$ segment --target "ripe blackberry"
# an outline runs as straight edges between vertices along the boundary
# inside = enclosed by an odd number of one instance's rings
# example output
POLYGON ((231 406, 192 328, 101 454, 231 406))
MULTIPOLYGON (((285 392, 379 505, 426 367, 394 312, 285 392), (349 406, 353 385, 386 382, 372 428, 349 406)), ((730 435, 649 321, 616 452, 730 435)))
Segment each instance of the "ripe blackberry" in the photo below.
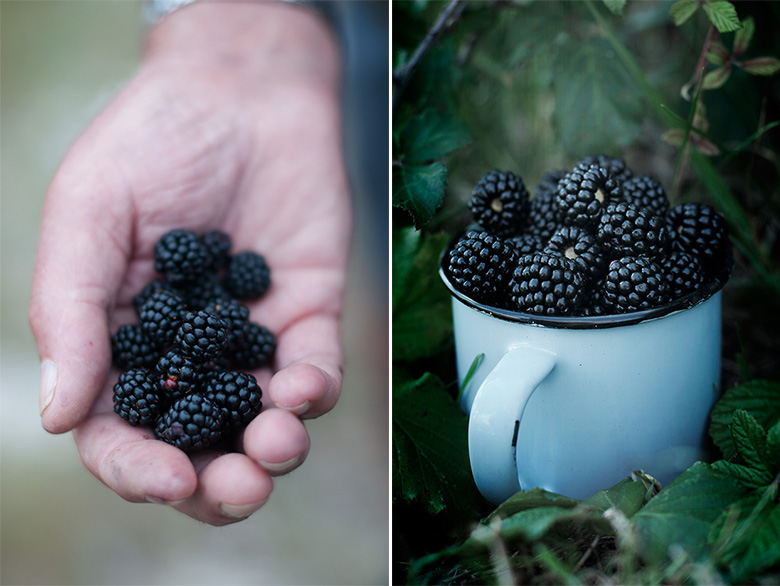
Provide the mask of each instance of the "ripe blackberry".
POLYGON ((235 349, 242 341, 246 334, 246 329, 249 322, 249 308, 234 299, 217 299, 208 304, 203 310, 207 312, 215 315, 221 319, 228 327, 227 349, 235 349))
POLYGON ((662 255, 668 250, 670 237, 667 226, 662 217, 651 214, 627 202, 610 203, 603 212, 598 227, 598 237, 604 247, 608 249, 612 258, 617 258, 636 255, 653 257, 662 255))
POLYGON ((537 235, 546 242, 563 224, 563 217, 559 210, 556 191, 549 191, 542 193, 538 193, 530 202, 527 215, 525 227, 525 233, 537 235))
POLYGON ((228 327, 225 322, 215 315, 206 311, 201 310, 196 312, 187 312, 184 316, 180 327, 175 337, 174 343, 177 348, 181 350, 182 354, 202 363, 214 360, 222 351, 227 343, 228 327))
POLYGON ((502 239, 485 231, 471 230, 464 235, 450 252, 447 271, 455 288, 476 301, 488 304, 497 302, 503 295, 504 289, 516 262, 517 256, 512 247, 502 239))
POLYGON ((603 210, 610 202, 622 200, 622 192, 619 183, 602 167, 598 165, 582 165, 577 166, 559 182, 557 193, 557 205, 565 223, 569 225, 587 226, 596 227, 603 210))
POLYGON ((233 430, 247 425, 262 409, 262 391, 253 375, 233 370, 226 370, 216 372, 210 376, 205 395, 207 399, 223 411, 224 425, 226 430, 233 430))
POLYGON ((601 316, 609 314, 610 312, 605 303, 603 297, 603 280, 593 284, 586 299, 581 306, 577 315, 585 317, 601 316))
POLYGON ((133 368, 121 373, 113 388, 113 410, 132 426, 144 426, 153 424, 160 412, 160 400, 154 378, 146 368, 133 368))
POLYGON ((204 276, 193 284, 177 288, 177 291, 183 299, 188 309, 192 311, 203 309, 210 303, 218 299, 225 299, 231 297, 226 288, 223 278, 219 274, 211 273, 204 276))
POLYGON ((567 170, 559 169, 555 169, 546 172, 541 178, 534 191, 534 199, 551 194, 555 194, 556 192, 559 181, 565 177, 568 172, 567 170))
POLYGON ((208 266, 210 258, 208 252, 194 232, 188 230, 176 229, 163 235, 155 245, 154 252, 155 270, 165 276, 166 280, 175 285, 189 284, 197 280, 208 266))
POLYGON ((644 175, 631 178, 622 184, 624 201, 633 204, 639 208, 653 214, 663 217, 666 213, 669 207, 668 199, 665 191, 661 183, 652 177, 644 175))
POLYGON ((156 346, 148 337, 139 324, 125 324, 120 326, 111 339, 112 358, 115 365, 124 370, 139 367, 152 367, 156 362, 158 355, 156 346))
POLYGON ((200 371, 200 364, 191 358, 184 355, 180 349, 173 348, 160 358, 155 365, 155 370, 158 375, 158 384, 160 395, 168 405, 188 394, 201 389, 204 381, 203 375, 200 371))
POLYGON ((520 258, 509 282, 508 287, 513 309, 541 315, 567 315, 573 313, 582 302, 585 277, 569 258, 543 253, 535 253, 520 258))
POLYGON ((687 252, 697 257, 705 268, 716 265, 722 258, 728 249, 727 228, 724 220, 712 206, 700 203, 682 203, 669 210, 666 219, 672 235, 672 249, 687 252))
POLYGON ((227 267, 230 258, 229 254, 232 246, 232 240, 228 234, 219 230, 212 230, 201 235, 200 240, 209 257, 209 266, 213 269, 218 271, 227 267))
POLYGON ((224 422, 223 410, 199 393, 193 393, 174 402, 158 419, 155 429, 155 434, 157 438, 186 452, 193 452, 207 447, 217 442, 222 434, 224 422))
POLYGON ((173 286, 169 282, 159 279, 154 279, 147 284, 138 294, 134 296, 133 301, 137 314, 139 314, 142 307, 156 291, 161 290, 172 292, 176 292, 173 286))
POLYGON ((276 339, 273 333, 265 327, 250 321, 245 327, 244 337, 238 345, 233 349, 229 356, 229 365, 234 368, 245 369, 255 369, 269 364, 276 349, 276 339))
POLYGON ((623 159, 600 154, 601 155, 590 155, 581 160, 578 164, 588 166, 593 165, 597 165, 603 168, 616 180, 621 184, 632 178, 633 172, 627 166, 623 159))
POLYGON ((545 253, 563 257, 572 260, 577 269, 591 279, 596 279, 602 274, 606 261, 601 245, 594 236, 584 229, 576 226, 562 227, 552 236, 544 250, 545 253))
POLYGON ((154 292, 143 305, 139 313, 139 323, 149 338, 159 350, 171 345, 181 324, 185 308, 182 298, 175 293, 161 289, 154 292))
POLYGON ((544 248, 546 241, 540 236, 536 234, 524 233, 507 238, 506 242, 514 248, 518 255, 522 255, 529 254, 540 251, 544 248))
POLYGON ((225 282, 228 290, 238 299, 257 299, 266 293, 271 283, 270 270, 263 256, 251 251, 245 251, 232 256, 229 263, 225 282))
POLYGON ((662 259, 661 264, 665 277, 669 286, 670 300, 676 299, 696 290, 703 282, 703 275, 701 266, 697 259, 692 255, 684 252, 672 251, 669 255, 662 259))
POLYGON ((603 287, 604 304, 614 313, 625 313, 657 307, 668 301, 668 287, 662 267, 647 257, 639 256, 625 257, 612 261, 608 267, 603 287))
POLYGON ((529 196, 521 178, 510 172, 504 172, 493 170, 483 176, 474 187, 469 205, 474 220, 484 229, 500 236, 504 237, 516 234, 521 230, 528 203, 529 196))

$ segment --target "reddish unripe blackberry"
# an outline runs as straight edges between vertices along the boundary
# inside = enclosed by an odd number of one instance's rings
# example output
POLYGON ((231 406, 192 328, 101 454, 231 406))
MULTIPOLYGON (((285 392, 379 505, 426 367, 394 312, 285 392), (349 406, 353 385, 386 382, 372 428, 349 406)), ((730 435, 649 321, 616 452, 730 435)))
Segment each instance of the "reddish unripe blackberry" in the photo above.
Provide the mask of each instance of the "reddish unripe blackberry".
POLYGON ((522 228, 529 197, 527 190, 521 178, 510 172, 504 172, 497 170, 492 170, 483 176, 474 187, 469 205, 474 220, 484 229, 497 235, 505 237, 517 234, 522 228))
POLYGON ((196 390, 202 390, 203 378, 201 371, 202 365, 191 358, 184 355, 180 349, 173 348, 160 358, 155 365, 155 370, 158 375, 158 385, 161 397, 169 404, 196 390))

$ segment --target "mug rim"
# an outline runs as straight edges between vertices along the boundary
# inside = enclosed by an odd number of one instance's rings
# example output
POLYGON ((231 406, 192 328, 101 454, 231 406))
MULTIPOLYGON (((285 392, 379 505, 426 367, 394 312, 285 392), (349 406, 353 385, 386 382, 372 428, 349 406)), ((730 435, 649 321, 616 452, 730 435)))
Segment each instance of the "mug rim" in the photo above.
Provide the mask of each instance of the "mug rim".
POLYGON ((626 326, 662 317, 690 309, 705 302, 723 288, 730 277, 733 265, 733 255, 730 250, 725 256, 724 265, 707 284, 681 297, 660 306, 633 312, 618 314, 595 316, 550 316, 512 310, 484 304, 474 300, 455 288, 446 273, 445 263, 453 246, 469 229, 459 232, 447 245, 440 256, 438 270, 439 276, 452 296, 467 306, 486 314, 507 321, 546 327, 565 329, 593 329, 626 326))

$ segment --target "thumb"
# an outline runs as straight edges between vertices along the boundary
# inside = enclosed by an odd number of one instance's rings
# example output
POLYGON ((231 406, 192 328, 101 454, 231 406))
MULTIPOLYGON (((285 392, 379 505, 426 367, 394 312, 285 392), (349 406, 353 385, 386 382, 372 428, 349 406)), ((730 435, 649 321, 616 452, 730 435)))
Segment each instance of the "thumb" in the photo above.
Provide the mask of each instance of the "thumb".
POLYGON ((62 164, 49 189, 44 206, 29 309, 30 322, 41 360, 40 403, 43 427, 52 434, 69 431, 84 419, 105 383, 111 363, 108 314, 128 264, 132 220, 129 209, 118 209, 123 199, 118 185, 102 179, 111 175, 97 171, 99 164, 94 156, 78 156, 78 151, 62 164))

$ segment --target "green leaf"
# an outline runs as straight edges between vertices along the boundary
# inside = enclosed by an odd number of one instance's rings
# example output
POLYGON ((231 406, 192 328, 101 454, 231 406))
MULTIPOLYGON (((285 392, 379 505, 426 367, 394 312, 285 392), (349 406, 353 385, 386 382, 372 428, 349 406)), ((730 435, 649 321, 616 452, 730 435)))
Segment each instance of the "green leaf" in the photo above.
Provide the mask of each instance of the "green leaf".
POLYGON ((752 75, 769 76, 773 75, 780 70, 780 60, 772 57, 759 57, 740 62, 740 66, 743 70, 752 75))
POLYGON ((731 66, 727 64, 711 71, 707 72, 704 76, 702 84, 702 88, 706 90, 711 89, 717 89, 726 83, 731 73, 731 66))
POLYGON ((780 470, 780 420, 768 430, 766 437, 766 456, 769 467, 769 469, 773 471, 780 470))
POLYGON ((669 14, 676 26, 679 26, 685 23, 696 11, 699 5, 698 0, 679 0, 670 7, 669 14))
POLYGON ((733 584, 751 583, 758 574, 780 563, 780 549, 778 545, 780 537, 780 507, 775 505, 767 512, 757 518, 758 525, 747 538, 739 544, 743 547, 735 548, 729 561, 729 582, 733 584))
POLYGON ((742 409, 738 409, 734 411, 730 428, 733 442, 739 455, 745 462, 749 466, 758 470, 768 471, 762 457, 766 443, 765 431, 761 425, 746 411, 742 409))
POLYGON ((553 78, 554 106, 552 120, 562 147, 567 151, 576 153, 609 151, 628 144, 637 137, 641 128, 643 113, 642 98, 620 61, 616 58, 605 41, 599 39, 588 42, 569 42, 555 54, 557 75, 553 78))
POLYGON ((401 133, 400 142, 403 164, 426 164, 442 158, 458 148, 471 141, 471 136, 467 128, 459 121, 450 117, 446 117, 430 107, 422 113, 408 121, 401 133))
POLYGON ((438 273, 439 259, 449 239, 447 233, 425 234, 409 227, 393 232, 392 340, 394 361, 409 361, 430 357, 451 346, 452 326, 450 294, 442 283, 438 273))
POLYGON ((602 0, 604 4, 612 14, 619 16, 622 15, 626 4, 626 0, 602 0))
POLYGON ((766 469, 759 469, 723 460, 720 460, 713 463, 713 469, 717 470, 734 478, 747 487, 756 488, 766 487, 771 481, 772 477, 766 469))
POLYGON ((751 43, 755 30, 755 23, 752 16, 745 19, 742 23, 742 27, 735 34, 733 46, 733 52, 735 57, 738 58, 744 53, 751 43))
POLYGON ((394 499, 419 502, 431 513, 436 514, 450 506, 462 513, 477 516, 481 499, 472 478, 468 455, 467 430, 467 417, 454 402, 451 396, 446 392, 440 379, 431 373, 427 373, 417 380, 394 384, 393 395, 393 481, 394 499))
POLYGON ((426 166, 401 164, 394 167, 392 182, 393 186, 393 205, 407 211, 411 214, 416 226, 420 228, 428 224, 436 211, 442 203, 447 182, 447 170, 441 162, 436 162, 426 166))
POLYGON ((504 519, 512 516, 522 511, 534 508, 545 507, 557 507, 567 509, 577 506, 579 501, 539 488, 534 488, 527 491, 521 491, 510 497, 495 509, 487 518, 485 522, 489 523, 497 517, 504 519))
POLYGON ((631 518, 638 529, 649 556, 661 560, 665 559, 670 546, 680 546, 695 560, 701 559, 707 552, 707 540, 712 524, 727 506, 746 495, 748 489, 735 480, 714 469, 709 464, 698 462, 678 477, 631 518))
POLYGON ((722 43, 718 41, 711 42, 711 44, 708 52, 706 56, 708 62, 714 65, 719 66, 728 62, 731 57, 730 53, 722 43))
POLYGON ((484 353, 480 353, 475 357, 470 366, 467 372, 459 389, 457 400, 460 401, 462 395, 468 384, 473 377, 477 369, 481 363, 484 358, 484 353))
POLYGON ((710 21, 717 29, 721 33, 730 32, 738 30, 741 26, 735 7, 731 3, 726 0, 717 0, 704 3, 703 9, 710 21))
POLYGON ((612 508, 619 509, 625 516, 629 518, 639 511, 645 503, 645 496, 647 489, 641 481, 634 480, 627 478, 612 487, 598 492, 583 502, 584 505, 602 511, 612 508))
POLYGON ((738 409, 742 409, 754 417, 757 422, 765 429, 772 427, 780 420, 780 382, 764 380, 753 380, 727 390, 712 409, 709 432, 715 443, 721 450, 726 459, 733 459, 737 453, 731 435, 730 428, 734 412, 738 409))

